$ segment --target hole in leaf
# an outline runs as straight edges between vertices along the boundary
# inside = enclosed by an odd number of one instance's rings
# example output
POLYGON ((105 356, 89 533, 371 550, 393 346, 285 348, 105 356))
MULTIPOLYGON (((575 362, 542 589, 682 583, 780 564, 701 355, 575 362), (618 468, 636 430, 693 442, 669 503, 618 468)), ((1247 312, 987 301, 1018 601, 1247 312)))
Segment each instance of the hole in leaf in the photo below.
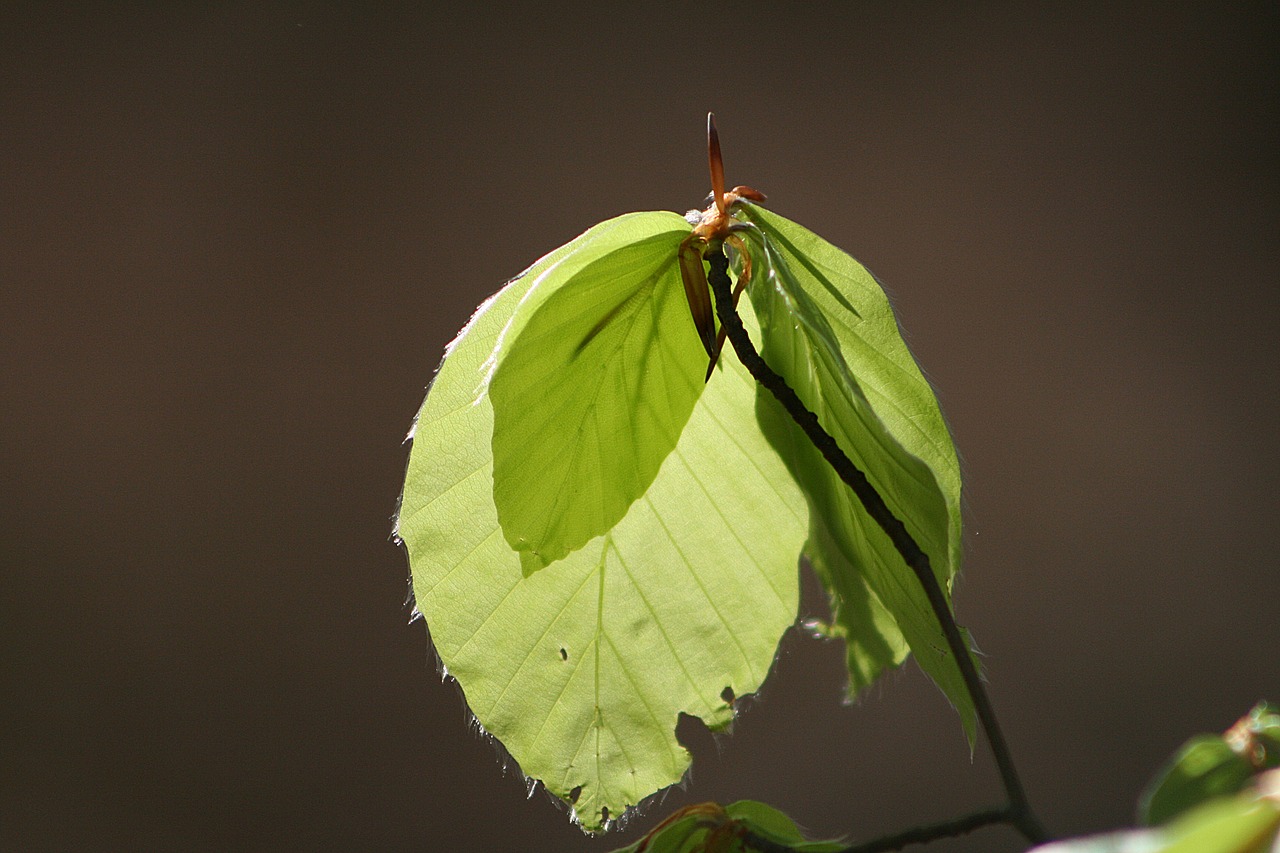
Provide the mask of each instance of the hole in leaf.
POLYGON ((577 785, 568 793, 568 801, 572 804, 576 804, 582 792, 582 785, 577 785))
POLYGON ((562 661, 567 661, 568 656, 567 652, 565 648, 561 647, 559 650, 560 658, 561 656, 562 661))
POLYGON ((728 705, 732 706, 735 698, 735 694, 731 686, 726 686, 720 694, 720 698, 728 705))
POLYGON ((609 820, 609 810, 607 806, 603 806, 601 810, 601 814, 602 822, 607 824, 609 820))

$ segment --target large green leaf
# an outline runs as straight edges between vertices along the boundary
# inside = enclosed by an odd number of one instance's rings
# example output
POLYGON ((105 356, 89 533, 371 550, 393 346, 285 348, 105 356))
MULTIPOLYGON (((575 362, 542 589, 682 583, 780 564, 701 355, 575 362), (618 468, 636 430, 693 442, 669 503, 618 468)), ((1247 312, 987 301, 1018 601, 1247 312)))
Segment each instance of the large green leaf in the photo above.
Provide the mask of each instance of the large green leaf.
POLYGON ((547 295, 533 311, 527 303, 521 310, 529 315, 524 327, 501 354, 488 391, 493 407, 494 498, 504 535, 513 548, 529 554, 528 566, 538 568, 561 558, 611 529, 650 485, 667 455, 673 450, 703 388, 705 355, 690 316, 676 261, 679 243, 691 230, 686 221, 674 215, 649 214, 642 222, 668 228, 637 240, 635 227, 619 227, 593 238, 590 251, 603 254, 582 265, 559 263, 541 275, 536 287, 547 295))
MULTIPOLYGON (((758 227, 746 232, 756 258, 755 280, 749 290, 761 327, 762 355, 788 382, 880 494, 928 556, 944 591, 959 569, 961 547, 959 461, 934 396, 902 339, 886 295, 872 276, 846 253, 799 225, 755 205, 744 205, 744 217, 758 227)), ((825 579, 833 603, 835 633, 843 633, 849 641, 850 689, 856 693, 885 667, 901 661, 903 637, 920 664, 957 708, 971 743, 975 735, 973 705, 920 583, 888 539, 817 451, 771 403, 761 403, 760 420, 807 495, 814 520, 805 552, 825 579)))
POLYGON ((549 270, 589 266, 623 231, 638 241, 670 229, 671 214, 636 214, 605 222, 540 261, 482 306, 448 351, 416 424, 397 531, 408 549, 418 607, 425 617, 441 661, 463 690, 470 710, 489 733, 498 738, 525 772, 572 805, 585 829, 596 830, 650 793, 680 780, 690 761, 674 734, 679 712, 701 717, 713 730, 725 727, 734 715, 729 699, 756 691, 769 669, 780 635, 794 620, 798 605, 797 560, 806 529, 804 500, 758 428, 753 414, 755 385, 738 363, 727 364, 702 393, 678 442, 647 491, 610 531, 528 578, 504 536, 494 503, 491 443, 495 415, 486 389, 508 343, 518 339, 526 313, 539 305, 549 270))

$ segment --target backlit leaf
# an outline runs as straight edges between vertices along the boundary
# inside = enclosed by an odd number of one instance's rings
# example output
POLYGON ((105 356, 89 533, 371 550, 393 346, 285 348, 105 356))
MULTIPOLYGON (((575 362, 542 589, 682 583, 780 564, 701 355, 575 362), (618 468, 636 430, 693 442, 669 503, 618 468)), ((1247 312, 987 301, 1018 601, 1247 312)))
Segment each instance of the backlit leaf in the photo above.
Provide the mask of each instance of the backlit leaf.
POLYGON ((714 730, 727 726, 734 714, 725 687, 736 697, 756 691, 770 668, 779 638, 795 618, 798 605, 797 559, 807 527, 804 500, 755 423, 755 384, 736 361, 722 369, 700 395, 673 451, 668 454, 649 488, 611 529, 527 578, 504 534, 494 500, 492 443, 495 417, 488 382, 523 329, 526 313, 548 298, 538 292, 549 270, 587 267, 625 230, 636 240, 669 230, 670 214, 637 214, 605 222, 540 261, 483 305, 449 349, 416 423, 397 530, 409 552, 417 605, 425 617, 441 661, 463 690, 470 710, 489 733, 499 739, 525 772, 571 806, 586 830, 596 830, 653 792, 680 780, 690 760, 674 736, 680 712, 700 717, 714 730))
MULTIPOLYGON (((744 205, 742 216, 759 228, 746 233, 756 256, 755 280, 749 290, 761 326, 762 356, 786 380, 878 492, 929 557, 940 584, 947 591, 959 567, 961 551, 960 485, 958 459, 935 398, 902 340, 886 295, 872 276, 846 253, 804 228, 756 205, 744 205)), ((763 401, 759 410, 764 427, 808 497, 814 520, 805 550, 825 578, 835 614, 835 624, 850 640, 850 689, 856 692, 884 668, 901 660, 903 637, 923 668, 957 708, 971 743, 975 735, 973 705, 921 586, 890 541, 812 445, 776 407, 763 401), (886 616, 897 625, 889 631, 886 616)))
POLYGON ((674 448, 704 386, 705 357, 689 312, 676 261, 679 244, 691 227, 676 214, 654 213, 596 236, 587 248, 596 256, 581 264, 582 250, 541 274, 521 312, 529 317, 504 348, 488 389, 493 408, 494 499, 505 537, 512 548, 529 553, 534 568, 557 560, 611 529, 650 485, 664 459, 674 448), (640 224, 657 233, 641 236, 640 224))

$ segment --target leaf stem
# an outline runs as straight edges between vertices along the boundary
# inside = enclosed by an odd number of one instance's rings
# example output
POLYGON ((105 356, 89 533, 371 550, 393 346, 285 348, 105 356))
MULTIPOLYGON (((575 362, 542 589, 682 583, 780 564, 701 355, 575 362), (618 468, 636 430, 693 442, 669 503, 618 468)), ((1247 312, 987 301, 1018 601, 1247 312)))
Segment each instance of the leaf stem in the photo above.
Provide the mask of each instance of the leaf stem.
MULTIPOLYGON (((843 848, 839 853, 888 853, 899 850, 911 844, 923 844, 936 840, 964 835, 986 826, 1009 821, 1009 811, 1006 807, 977 811, 951 820, 915 827, 901 832, 843 848)), ((796 848, 772 840, 744 828, 739 834, 746 848, 759 853, 796 853, 796 848)))
MULTIPOLYGON (((864 473, 857 468, 782 377, 768 366, 753 345, 736 311, 731 295, 728 262, 721 246, 707 254, 710 267, 708 281, 715 299, 718 318, 739 358, 754 378, 774 395, 838 475, 853 491, 870 517, 880 526, 919 581, 940 624, 986 735, 1009 801, 1001 816, 984 822, 1008 821, 1033 844, 1048 840, 1048 834, 1033 812, 1021 783, 992 705, 928 558, 899 519, 895 517, 864 473)), ((991 816, 994 812, 981 812, 968 817, 991 816)))
POLYGON ((887 853, 887 851, 897 851, 911 844, 921 844, 940 839, 964 835, 988 825, 1010 821, 1010 809, 1007 807, 974 812, 951 820, 915 827, 902 832, 845 848, 841 853, 887 853))

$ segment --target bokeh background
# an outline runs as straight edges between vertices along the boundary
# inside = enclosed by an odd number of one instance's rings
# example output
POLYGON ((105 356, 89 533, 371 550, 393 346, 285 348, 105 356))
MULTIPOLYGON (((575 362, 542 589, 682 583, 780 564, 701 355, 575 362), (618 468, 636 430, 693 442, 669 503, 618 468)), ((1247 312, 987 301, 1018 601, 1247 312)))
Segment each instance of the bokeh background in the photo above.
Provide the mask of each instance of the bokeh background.
MULTIPOLYGON (((438 679, 424 625, 408 623, 406 558, 387 540, 407 452, 401 442, 446 344, 481 299, 542 254, 620 211, 696 207, 705 196, 704 113, 717 111, 730 181, 764 189, 773 207, 850 250, 883 280, 950 420, 967 470, 968 556, 956 607, 983 650, 993 696, 1035 805, 1055 833, 1098 831, 1129 822, 1140 786, 1187 735, 1224 728, 1262 696, 1280 699, 1275 539, 1280 481, 1276 272, 1280 258, 1278 6, 1268 3, 738 4, 364 6, 359 4, 4 6, 0 14, 0 563, 0 848, 15 850, 224 850, 603 851, 631 839, 670 808, 707 799, 762 798, 818 833, 865 838, 998 802, 1001 793, 983 745, 971 760, 954 713, 910 664, 856 706, 842 706, 840 648, 791 636, 762 695, 726 740, 683 726, 696 755, 692 781, 620 836, 585 839, 541 793, 532 797, 469 727, 457 688, 438 679)), ((1014 851, 1018 837, 996 827, 931 851, 1014 851)))

